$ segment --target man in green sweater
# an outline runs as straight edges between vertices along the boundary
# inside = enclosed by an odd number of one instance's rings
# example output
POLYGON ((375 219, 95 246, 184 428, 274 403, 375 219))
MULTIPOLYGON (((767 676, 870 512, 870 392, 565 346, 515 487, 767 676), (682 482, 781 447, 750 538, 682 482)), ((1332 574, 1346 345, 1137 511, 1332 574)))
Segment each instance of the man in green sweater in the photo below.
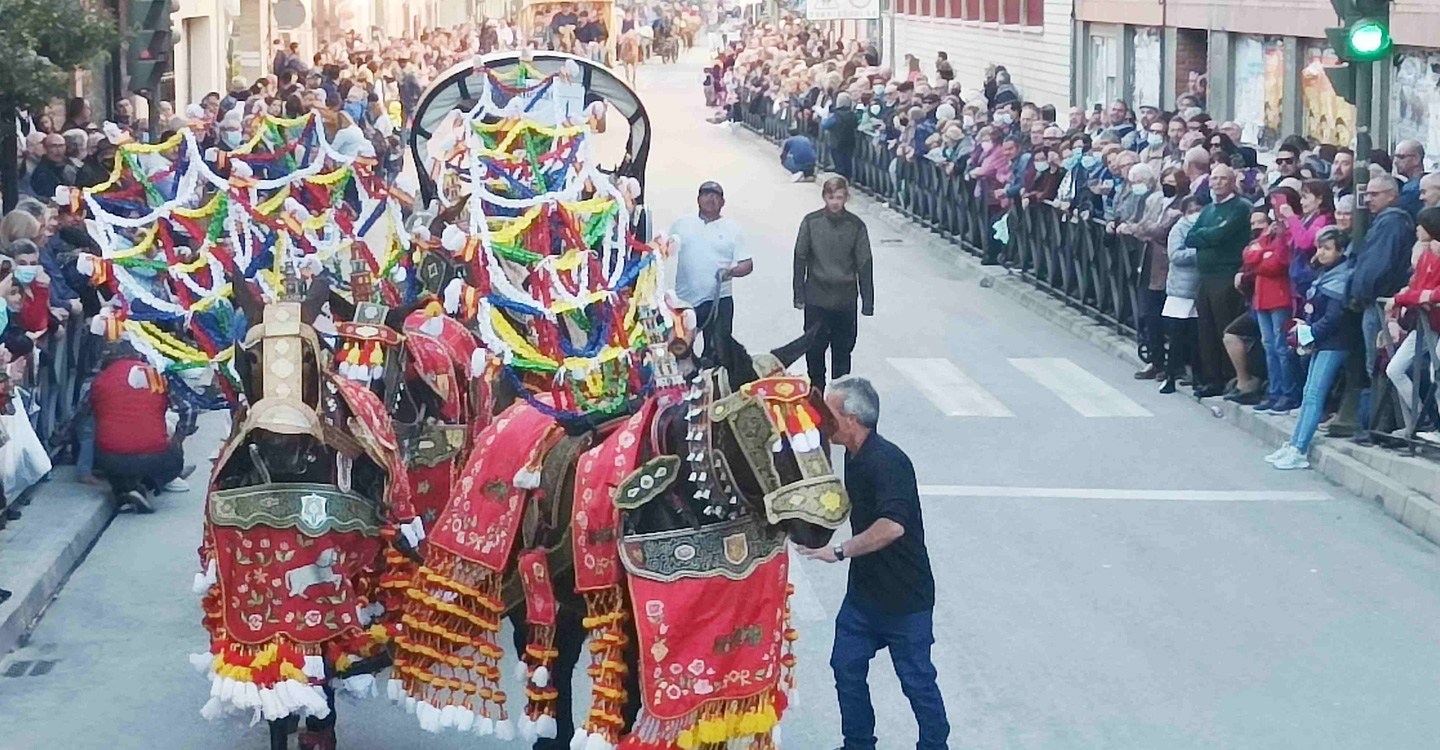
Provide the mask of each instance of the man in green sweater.
POLYGON ((822 190, 825 208, 810 213, 801 220, 795 248, 793 286, 795 308, 803 310, 805 331, 817 330, 806 356, 808 371, 813 387, 823 390, 826 383, 826 349, 831 351, 831 377, 839 378, 849 374, 858 327, 857 306, 861 315, 874 315, 874 296, 872 258, 867 228, 862 220, 844 208, 848 199, 848 183, 843 176, 827 179, 822 190))
POLYGON ((1235 286, 1235 277, 1241 266, 1243 250, 1251 238, 1249 220, 1252 204, 1235 194, 1235 173, 1229 166, 1221 164, 1211 169, 1209 185, 1214 201, 1200 213, 1186 240, 1187 247, 1194 248, 1199 279, 1196 300, 1198 323, 1198 349, 1200 370, 1195 380, 1195 396, 1201 398, 1221 395, 1229 378, 1233 376, 1233 368, 1227 357, 1222 340, 1225 328, 1244 311, 1245 300, 1235 286))

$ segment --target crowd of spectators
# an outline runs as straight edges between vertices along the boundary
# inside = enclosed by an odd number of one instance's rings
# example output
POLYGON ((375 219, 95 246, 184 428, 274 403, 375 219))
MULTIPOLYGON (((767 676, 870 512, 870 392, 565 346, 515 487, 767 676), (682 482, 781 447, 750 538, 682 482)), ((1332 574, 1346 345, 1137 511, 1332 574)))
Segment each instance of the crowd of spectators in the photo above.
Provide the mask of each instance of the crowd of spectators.
MULTIPOLYGON (((711 123, 738 123, 758 114, 788 130, 781 161, 800 180, 814 174, 817 148, 825 149, 834 171, 852 178, 858 145, 867 142, 898 186, 913 172, 902 166, 928 159, 989 208, 988 216, 1001 217, 1039 203, 1143 243, 1136 294, 1140 337, 1149 353, 1149 366, 1134 375, 1171 394, 1188 385, 1199 398, 1221 397, 1271 415, 1299 412, 1293 439, 1266 459, 1281 469, 1303 468, 1316 428, 1329 413, 1328 434, 1363 441, 1396 425, 1395 410, 1379 408, 1371 388, 1385 372, 1398 389, 1406 425, 1423 439, 1440 443, 1433 400, 1411 402, 1419 311, 1430 313, 1440 276, 1440 175, 1426 173, 1424 145, 1403 141, 1391 152, 1371 151, 1365 193, 1356 196, 1353 150, 1289 135, 1270 153, 1244 141, 1238 123, 1217 121, 1208 114, 1202 77, 1165 109, 1113 101, 1107 107, 1058 109, 1029 101, 1003 65, 988 66, 981 86, 962 85, 944 51, 928 67, 910 54, 899 72, 883 66, 874 45, 834 38, 802 19, 753 24, 728 37, 705 74, 706 98, 716 107, 711 123), (1372 216, 1362 243, 1350 238, 1358 200, 1372 216)), ((988 244, 986 263, 1001 263, 1002 241, 988 244)))

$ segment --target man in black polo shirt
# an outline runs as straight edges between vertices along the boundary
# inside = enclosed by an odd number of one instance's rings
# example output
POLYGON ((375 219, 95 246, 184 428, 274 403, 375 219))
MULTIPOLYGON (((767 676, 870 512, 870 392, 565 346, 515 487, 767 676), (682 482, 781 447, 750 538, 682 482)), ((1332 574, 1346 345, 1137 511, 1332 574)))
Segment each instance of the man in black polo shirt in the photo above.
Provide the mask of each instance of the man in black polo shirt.
POLYGON ((920 726, 917 750, 945 750, 950 730, 930 653, 933 637, 934 580, 929 562, 914 467, 903 451, 875 431, 879 416, 879 395, 865 378, 844 377, 831 383, 825 399, 835 418, 833 440, 846 448, 844 481, 851 501, 852 538, 830 548, 798 550, 806 557, 832 563, 851 559, 847 593, 837 619, 831 665, 835 675, 844 743, 841 750, 875 750, 875 718, 867 681, 869 662, 879 650, 888 648, 897 677, 920 726))

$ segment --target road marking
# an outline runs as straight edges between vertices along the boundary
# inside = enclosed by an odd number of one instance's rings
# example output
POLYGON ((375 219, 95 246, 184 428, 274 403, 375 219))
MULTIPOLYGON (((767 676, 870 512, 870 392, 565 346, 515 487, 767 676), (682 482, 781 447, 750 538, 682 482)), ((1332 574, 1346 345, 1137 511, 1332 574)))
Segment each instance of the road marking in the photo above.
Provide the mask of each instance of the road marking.
POLYGON ((899 371, 943 413, 953 417, 1014 417, 1013 413, 1001 402, 948 360, 940 358, 888 358, 888 362, 899 371))
POLYGON ((1066 358, 1012 358, 1008 361, 1022 372, 1052 392, 1084 417, 1152 417, 1152 413, 1100 379, 1066 358))
POLYGON ((791 598, 792 609, 794 618, 800 621, 817 622, 828 620, 829 616, 816 594, 808 576, 804 570, 804 558, 792 550, 788 572, 789 582, 793 585, 795 593, 791 598))
POLYGON ((920 495, 935 497, 1019 498, 1161 501, 1221 502, 1315 502, 1333 499, 1328 495, 1318 491, 1216 490, 1176 490, 1024 487, 943 485, 920 485, 920 495))

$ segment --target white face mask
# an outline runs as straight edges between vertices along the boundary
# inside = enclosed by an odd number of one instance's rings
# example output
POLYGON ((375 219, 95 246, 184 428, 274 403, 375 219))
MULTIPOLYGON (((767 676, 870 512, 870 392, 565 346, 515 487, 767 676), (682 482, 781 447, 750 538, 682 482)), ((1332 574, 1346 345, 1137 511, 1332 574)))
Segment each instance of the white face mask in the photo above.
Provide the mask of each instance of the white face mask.
POLYGON ((1010 125, 1013 121, 1013 117, 1008 113, 1002 113, 995 115, 994 120, 996 124, 1003 125, 1010 125))
POLYGON ((965 128, 970 128, 974 127, 975 123, 975 118, 971 115, 963 115, 962 121, 965 128))
POLYGON ((1148 144, 1153 148, 1159 148, 1164 144, 1165 140, 1162 134, 1151 132, 1148 137, 1148 144))
POLYGON ((1042 161, 1035 164, 1035 169, 1037 173, 1043 173, 1048 171, 1050 167, 1050 163, 1042 161))
POLYGON ((1131 192, 1138 196, 1146 196, 1151 190, 1149 186, 1143 183, 1135 183, 1131 185, 1131 192))

